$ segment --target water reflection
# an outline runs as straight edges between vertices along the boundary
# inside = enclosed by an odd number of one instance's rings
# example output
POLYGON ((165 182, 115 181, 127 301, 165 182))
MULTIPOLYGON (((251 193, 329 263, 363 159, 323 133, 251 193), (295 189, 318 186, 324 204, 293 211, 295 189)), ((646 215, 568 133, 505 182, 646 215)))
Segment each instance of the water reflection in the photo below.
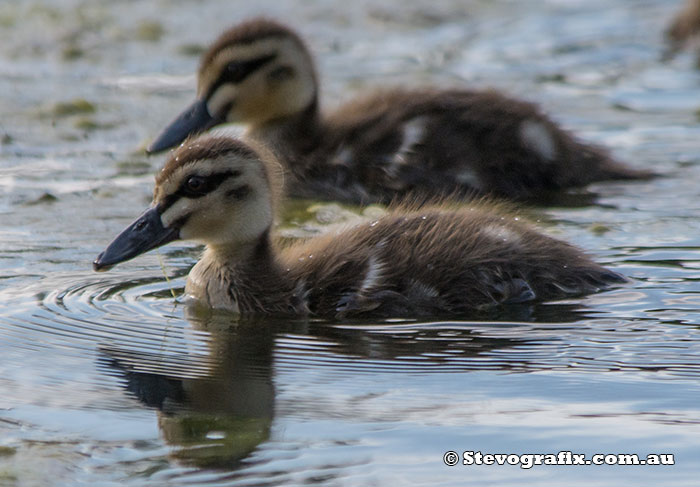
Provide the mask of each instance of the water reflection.
POLYGON ((256 319, 233 319, 232 315, 190 306, 185 313, 193 329, 209 334, 208 344, 210 348, 208 356, 195 355, 179 358, 175 364, 169 357, 170 364, 164 367, 163 356, 156 353, 142 353, 111 348, 102 348, 100 362, 123 375, 126 389, 145 405, 158 409, 158 425, 166 442, 173 447, 172 457, 190 466, 232 469, 260 444, 268 439, 274 414, 274 389, 272 375, 274 336, 273 329, 256 319), (193 377, 192 369, 199 370, 193 377))
MULTIPOLYGON (((538 485, 691 485, 698 474, 698 407, 700 368, 700 207, 697 103, 700 83, 693 52, 685 52, 661 66, 662 34, 683 0, 496 1, 378 2, 235 2, 238 18, 264 13, 299 26, 318 51, 325 98, 333 104, 376 85, 417 84, 493 87, 536 102, 577 135, 611 148, 618 158, 666 175, 644 184, 603 184, 541 203, 550 207, 533 215, 549 232, 594 252, 602 260, 635 279, 628 287, 569 302, 506 310, 499 316, 466 316, 464 321, 380 323, 265 322, 260 335, 226 320, 185 320, 169 289, 180 290, 198 251, 178 246, 162 250, 173 284, 163 282, 158 257, 152 254, 113 273, 93 276, 87 261, 105 245, 105 237, 131 219, 151 198, 153 176, 162 161, 131 152, 190 97, 197 56, 182 54, 183 44, 200 44, 231 24, 232 0, 137 2, 82 2, 59 0, 45 8, 37 2, 7 2, 0 15, 0 60, 3 120, 0 124, 0 380, 0 447, 16 449, 0 459, 0 484, 19 485, 311 485, 464 485, 465 478, 490 485, 521 485, 526 474, 538 485), (582 448, 588 451, 676 452, 679 460, 673 469, 616 468, 592 469, 445 468, 439 455, 446 446, 503 452, 582 448), (133 37, 134 19, 160 21, 166 31, 160 42, 145 42, 133 37), (45 110, 72 99, 94 103, 96 113, 56 118, 45 110), (196 446, 234 471, 194 468, 196 446), (256 390, 257 410, 232 396, 247 383, 256 390), (247 429, 227 401, 241 408, 255 426, 247 429), (84 57, 61 59, 74 42, 84 57), (233 372, 248 367, 248 377, 233 372)), ((305 230, 311 216, 304 208, 289 226, 305 230)))
MULTIPOLYGON (((420 434, 427 426, 452 429, 460 425, 466 438, 473 428, 483 429, 483 438, 491 437, 483 418, 505 428, 522 415, 520 428, 546 427, 545 418, 562 408, 559 426, 571 421, 582 432, 586 421, 611 407, 591 400, 577 384, 583 382, 600 394, 639 384, 638 398, 646 400, 647 381, 668 381, 664 390, 700 377, 698 328, 679 325, 680 316, 666 316, 672 310, 685 308, 689 318, 694 301, 655 286, 636 285, 565 302, 514 306, 450 320, 329 322, 310 320, 239 319, 232 315, 180 304, 170 294, 171 286, 180 292, 183 277, 167 282, 149 270, 124 279, 124 275, 103 275, 93 280, 67 273, 22 289, 0 291, 0 296, 14 305, 0 315, 4 380, 12 382, 13 396, 30 405, 41 404, 47 419, 68 408, 89 417, 97 403, 124 432, 135 427, 120 417, 126 409, 144 425, 160 431, 145 447, 137 443, 129 453, 140 458, 142 467, 182 483, 201 485, 199 476, 260 484, 261 472, 274 476, 289 466, 290 475, 304 476, 309 470, 342 478, 360 464, 380 468, 368 453, 375 434, 389 423, 410 432, 414 448, 421 443, 420 434), (31 377, 6 366, 31 362, 31 377), (666 322, 649 318, 656 303, 666 322), (302 451, 310 443, 323 450, 302 451), (669 310, 669 299, 678 300, 669 310)), ((638 411, 636 403, 621 400, 612 409, 615 420, 638 411)), ((118 451, 103 456, 116 473, 126 467, 118 451)), ((688 398, 664 395, 674 407, 688 408, 688 398)), ((388 434, 379 445, 389 445, 400 440, 388 434)), ((642 408, 642 412, 668 410, 665 406, 642 408)), ((675 421, 685 420, 685 413, 671 413, 675 421)), ((512 436, 506 431, 500 431, 500 442, 512 436)), ((434 446, 422 450, 432 456, 434 446)), ((658 418, 645 412, 640 418, 658 418)))
MULTIPOLYGON (((175 353, 159 353, 156 346, 141 349, 111 340, 98 345, 98 362, 101 370, 121 379, 125 390, 147 407, 156 409, 161 436, 171 448, 171 458, 184 465, 202 468, 235 470, 263 443, 269 440, 275 412, 275 369, 302 366, 324 367, 329 375, 390 370, 405 373, 434 371, 436 366, 441 372, 492 369, 510 369, 514 364, 507 360, 493 360, 488 357, 494 352, 526 347, 531 340, 515 331, 511 336, 482 336, 480 332, 455 322, 405 323, 348 322, 343 324, 314 321, 283 321, 266 318, 244 318, 195 305, 187 305, 184 314, 189 326, 208 347, 207 354, 198 347, 188 352, 182 347, 175 353)), ((521 306, 500 312, 500 317, 542 319, 544 313, 536 313, 533 306, 521 306)), ((552 316, 574 320, 580 317, 580 308, 562 305, 548 309, 552 316)), ((503 328, 519 327, 502 323, 503 328)))

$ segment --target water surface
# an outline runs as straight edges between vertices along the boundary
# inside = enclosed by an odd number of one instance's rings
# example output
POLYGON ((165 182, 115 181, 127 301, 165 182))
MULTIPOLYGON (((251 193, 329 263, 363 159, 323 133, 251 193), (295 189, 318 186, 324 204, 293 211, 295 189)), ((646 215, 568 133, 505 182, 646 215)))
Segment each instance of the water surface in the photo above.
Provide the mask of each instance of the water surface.
MULTIPOLYGON (((662 64, 662 30, 681 2, 662 0, 567 0, 376 2, 160 0, 154 2, 57 0, 52 2, 7 1, 0 6, 0 358, 0 485, 332 485, 355 486, 384 485, 695 485, 700 469, 700 330, 700 128, 700 75, 689 52, 662 64), (348 322, 244 320, 188 307, 178 299, 199 249, 178 243, 125 264, 107 274, 92 274, 90 260, 149 202, 153 175, 164 158, 145 158, 142 146, 193 97, 197 52, 223 28, 259 12, 282 19, 301 30, 317 57, 327 107, 379 84, 493 87, 538 103, 561 124, 588 140, 603 144, 630 164, 663 172, 663 178, 641 183, 602 183, 564 195, 550 207, 527 210, 546 232, 585 248, 600 261, 631 278, 628 286, 584 298, 508 309, 498 313, 447 321, 348 322), (675 466, 453 466, 442 464, 447 450, 492 453, 673 453, 675 466)), ((355 210, 298 203, 289 209, 284 231, 292 235, 308 233, 355 210)))

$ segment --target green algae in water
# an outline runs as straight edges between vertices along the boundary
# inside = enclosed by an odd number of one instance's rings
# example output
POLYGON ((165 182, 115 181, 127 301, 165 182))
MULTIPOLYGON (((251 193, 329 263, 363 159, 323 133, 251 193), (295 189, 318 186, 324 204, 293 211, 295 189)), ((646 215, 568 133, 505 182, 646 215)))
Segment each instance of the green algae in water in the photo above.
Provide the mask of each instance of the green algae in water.
POLYGON ((125 160, 117 163, 118 175, 137 176, 148 174, 152 172, 152 166, 148 161, 144 160, 125 160))
POLYGON ((58 198, 54 195, 50 193, 46 192, 39 197, 26 203, 27 206, 37 205, 44 204, 50 204, 58 201, 58 198))
POLYGON ((608 226, 603 224, 595 224, 591 226, 590 225, 589 229, 593 234, 598 235, 603 235, 610 231, 612 229, 608 226))
POLYGON ((82 48, 75 44, 69 44, 62 49, 61 54, 61 58, 65 61, 72 61, 84 57, 85 52, 82 48))
POLYGON ((58 7, 50 6, 40 2, 32 5, 27 12, 28 17, 42 17, 54 21, 60 21, 64 18, 65 12, 58 7))
MULTIPOLYGON (((0 468, 0 487, 7 487, 19 485, 19 479, 16 473, 11 470, 7 468, 0 468)), ((14 456, 18 452, 15 448, 4 446, 0 446, 0 458, 5 458, 14 456)))
POLYGON ((155 21, 141 21, 137 27, 135 33, 135 38, 142 41, 155 42, 160 40, 164 34, 165 30, 163 26, 159 23, 155 21))
POLYGON ((0 27, 7 28, 13 27, 16 23, 16 18, 13 16, 8 14, 4 14, 0 13, 0 27))
POLYGON ((332 224, 350 221, 358 219, 359 215, 351 210, 337 203, 325 203, 310 206, 306 211, 314 213, 317 221, 322 224, 332 224))
POLYGON ((192 413, 181 416, 168 417, 160 416, 159 425, 167 443, 179 447, 173 452, 173 456, 190 465, 201 467, 219 467, 229 465, 245 457, 269 437, 269 431, 271 422, 270 418, 258 418, 192 413))
POLYGON ((176 49, 179 55, 195 57, 199 56, 206 50, 206 46, 199 44, 183 44, 176 49))
POLYGON ((17 475, 7 470, 0 470, 0 486, 5 487, 13 487, 19 485, 19 480, 17 475))
POLYGON ((109 129, 114 128, 116 124, 112 123, 105 123, 97 122, 94 118, 88 117, 81 117, 74 122, 74 127, 81 130, 87 131, 91 131, 103 129, 109 129))
MULTIPOLYGON (((0 446, 0 457, 7 457, 15 454, 16 453, 16 449, 11 447, 4 446, 0 446)), ((0 473, 0 478, 2 478, 2 476, 0 473)))
POLYGON ((81 130, 90 131, 100 128, 100 126, 94 119, 90 118, 80 118, 74 122, 74 127, 81 130))
POLYGON ((82 98, 78 98, 73 100, 55 103, 51 111, 52 114, 57 117, 66 117, 81 114, 91 114, 96 112, 96 108, 94 104, 82 98))

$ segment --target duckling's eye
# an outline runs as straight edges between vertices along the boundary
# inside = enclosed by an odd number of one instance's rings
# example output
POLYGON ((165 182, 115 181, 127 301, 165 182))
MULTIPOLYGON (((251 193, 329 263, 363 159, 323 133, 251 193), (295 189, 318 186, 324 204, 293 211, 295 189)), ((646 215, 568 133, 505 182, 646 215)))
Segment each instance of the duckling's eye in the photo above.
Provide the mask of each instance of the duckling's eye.
POLYGON ((192 175, 186 178, 181 184, 175 195, 179 196, 183 196, 191 198, 199 198, 213 191, 224 181, 230 178, 236 178, 242 174, 239 170, 229 170, 204 176, 196 175, 192 175))
POLYGON ((276 58, 276 54, 270 54, 243 61, 239 60, 232 61, 227 64, 219 80, 219 83, 223 83, 227 82, 232 83, 239 83, 246 79, 251 74, 270 62, 271 61, 276 58))
POLYGON ((187 179, 183 189, 184 193, 188 196, 199 196, 205 194, 209 190, 206 178, 199 176, 192 176, 187 179))
POLYGON ((243 63, 236 61, 229 63, 226 67, 225 72, 223 76, 229 81, 235 82, 239 82, 245 78, 244 65, 243 63))

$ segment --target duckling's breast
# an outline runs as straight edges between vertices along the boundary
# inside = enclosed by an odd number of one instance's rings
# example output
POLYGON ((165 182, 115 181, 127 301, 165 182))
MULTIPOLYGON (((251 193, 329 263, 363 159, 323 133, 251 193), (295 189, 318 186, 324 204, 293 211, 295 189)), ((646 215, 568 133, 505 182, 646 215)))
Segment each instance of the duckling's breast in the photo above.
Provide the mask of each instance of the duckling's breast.
POLYGON ((185 289, 186 294, 197 301, 210 307, 218 309, 224 309, 236 313, 240 312, 239 305, 234 295, 231 291, 231 283, 221 268, 206 260, 202 259, 195 265, 189 273, 185 289))

